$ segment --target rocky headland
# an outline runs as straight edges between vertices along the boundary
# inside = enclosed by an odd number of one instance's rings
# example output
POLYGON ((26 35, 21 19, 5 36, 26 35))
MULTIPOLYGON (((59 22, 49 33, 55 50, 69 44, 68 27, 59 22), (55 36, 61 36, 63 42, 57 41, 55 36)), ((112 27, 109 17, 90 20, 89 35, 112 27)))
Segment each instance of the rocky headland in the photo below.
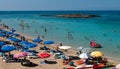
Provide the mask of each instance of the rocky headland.
POLYGON ((85 14, 59 14, 57 15, 39 15, 41 16, 45 16, 56 17, 69 18, 88 18, 101 17, 98 15, 91 15, 87 14, 89 15, 85 14))

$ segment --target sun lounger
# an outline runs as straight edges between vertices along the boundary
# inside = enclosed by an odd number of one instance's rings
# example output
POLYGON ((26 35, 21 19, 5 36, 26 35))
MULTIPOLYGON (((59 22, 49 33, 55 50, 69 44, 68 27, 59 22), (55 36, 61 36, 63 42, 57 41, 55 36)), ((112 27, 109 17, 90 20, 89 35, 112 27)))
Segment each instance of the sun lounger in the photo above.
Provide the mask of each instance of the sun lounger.
POLYGON ((94 66, 92 65, 81 65, 74 68, 76 69, 80 69, 91 68, 94 66))

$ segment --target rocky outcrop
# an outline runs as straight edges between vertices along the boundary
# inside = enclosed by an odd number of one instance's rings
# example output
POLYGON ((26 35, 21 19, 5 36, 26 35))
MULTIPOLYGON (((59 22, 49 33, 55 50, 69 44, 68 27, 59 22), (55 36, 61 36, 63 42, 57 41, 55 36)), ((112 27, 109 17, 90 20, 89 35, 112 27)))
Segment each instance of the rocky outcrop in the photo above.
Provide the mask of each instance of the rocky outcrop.
POLYGON ((48 16, 57 17, 70 18, 90 18, 97 17, 101 17, 97 15, 92 15, 80 14, 59 14, 57 15, 40 15, 43 16, 48 16))

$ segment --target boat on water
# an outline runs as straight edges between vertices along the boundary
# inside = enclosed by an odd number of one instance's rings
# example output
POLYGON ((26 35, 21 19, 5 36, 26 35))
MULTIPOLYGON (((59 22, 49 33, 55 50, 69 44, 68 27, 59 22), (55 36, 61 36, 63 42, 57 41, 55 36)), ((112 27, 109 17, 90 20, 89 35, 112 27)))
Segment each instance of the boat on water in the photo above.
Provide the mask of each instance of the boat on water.
POLYGON ((101 48, 101 45, 97 43, 94 41, 90 41, 90 42, 89 46, 93 48, 101 48))

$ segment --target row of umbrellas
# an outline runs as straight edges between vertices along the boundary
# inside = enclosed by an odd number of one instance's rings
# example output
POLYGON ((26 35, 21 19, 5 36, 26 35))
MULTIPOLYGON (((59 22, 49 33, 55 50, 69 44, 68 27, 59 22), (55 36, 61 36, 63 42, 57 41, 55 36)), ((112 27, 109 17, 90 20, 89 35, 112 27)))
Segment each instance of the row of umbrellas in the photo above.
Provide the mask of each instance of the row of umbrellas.
MULTIPOLYGON (((26 52, 20 52, 13 55, 14 58, 20 58, 25 57, 30 53, 26 52)), ((50 54, 48 53, 42 53, 38 54, 38 57, 42 58, 46 58, 50 57, 50 54)))

